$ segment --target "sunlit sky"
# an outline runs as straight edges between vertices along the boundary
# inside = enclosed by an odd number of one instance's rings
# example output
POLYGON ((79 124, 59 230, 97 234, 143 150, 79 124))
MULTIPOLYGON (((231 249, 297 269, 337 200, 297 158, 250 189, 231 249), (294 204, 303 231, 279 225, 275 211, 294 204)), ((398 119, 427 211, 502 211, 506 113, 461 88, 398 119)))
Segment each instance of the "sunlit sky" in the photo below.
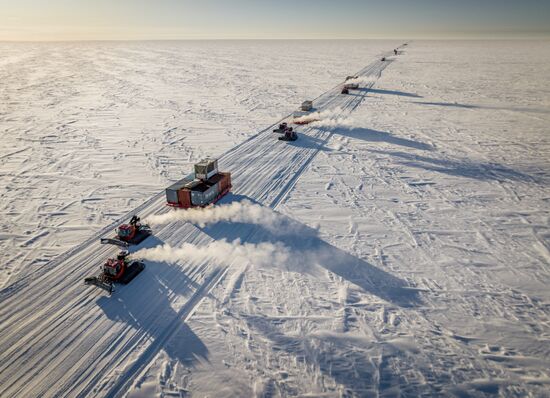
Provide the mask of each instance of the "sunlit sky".
POLYGON ((115 40, 164 39, 307 39, 322 38, 469 38, 550 37, 550 0, 384 0, 380 1, 368 0, 196 0, 0 0, 0 40, 115 40))

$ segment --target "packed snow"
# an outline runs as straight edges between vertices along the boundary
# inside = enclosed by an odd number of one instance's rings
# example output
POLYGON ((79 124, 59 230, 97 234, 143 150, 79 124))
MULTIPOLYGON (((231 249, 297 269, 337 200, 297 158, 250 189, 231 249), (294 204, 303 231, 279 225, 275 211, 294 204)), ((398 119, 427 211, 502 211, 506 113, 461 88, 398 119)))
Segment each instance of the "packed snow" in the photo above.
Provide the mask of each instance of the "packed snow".
POLYGON ((550 175, 550 46, 548 41, 414 41, 392 53, 402 42, 380 41, 275 42, 3 44, 1 121, 4 136, 0 156, 3 222, 1 264, 4 287, 0 294, 0 396, 305 396, 546 396, 550 386, 550 233, 549 229, 550 175), (112 236, 112 228, 135 212, 150 223, 155 233, 131 252, 146 262, 146 270, 127 286, 118 286, 112 296, 81 282, 118 249, 99 244, 99 238, 112 236), (185 211, 166 208, 162 188, 188 173, 193 162, 206 155, 220 156, 220 170, 232 172, 233 190, 214 207, 185 211), (271 127, 295 110, 303 99, 313 99, 317 120, 298 128, 298 141, 279 142, 271 127), (354 74, 361 87, 343 96, 338 85, 354 74))

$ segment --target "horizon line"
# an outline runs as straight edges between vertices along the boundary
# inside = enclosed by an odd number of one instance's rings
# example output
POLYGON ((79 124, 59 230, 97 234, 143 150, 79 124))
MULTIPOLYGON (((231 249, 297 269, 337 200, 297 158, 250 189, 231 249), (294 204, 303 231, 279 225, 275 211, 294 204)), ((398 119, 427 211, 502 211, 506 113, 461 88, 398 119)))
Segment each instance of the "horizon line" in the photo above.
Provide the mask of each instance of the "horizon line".
POLYGON ((501 37, 491 36, 464 36, 432 37, 428 36, 422 37, 376 37, 354 38, 337 37, 333 38, 251 38, 176 38, 129 38, 125 39, 119 38, 104 39, 106 38, 88 39, 34 39, 30 40, 26 39, 0 39, 0 43, 63 43, 92 42, 165 42, 188 41, 332 41, 342 41, 346 40, 350 41, 373 40, 403 40, 406 42, 422 40, 425 41, 453 41, 457 40, 470 41, 488 40, 492 41, 507 40, 550 40, 550 34, 546 35, 524 36, 505 36, 501 37))

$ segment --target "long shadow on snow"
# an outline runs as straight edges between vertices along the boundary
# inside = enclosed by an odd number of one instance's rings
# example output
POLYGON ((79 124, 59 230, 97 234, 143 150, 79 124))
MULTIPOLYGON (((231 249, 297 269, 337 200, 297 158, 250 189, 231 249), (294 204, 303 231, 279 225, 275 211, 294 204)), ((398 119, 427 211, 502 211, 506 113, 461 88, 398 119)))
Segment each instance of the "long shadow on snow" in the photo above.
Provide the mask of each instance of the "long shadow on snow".
POLYGON ((288 145, 305 148, 330 152, 333 150, 325 146, 325 141, 315 137, 302 134, 298 133, 298 139, 295 141, 280 141, 288 145))
POLYGON ((397 137, 389 133, 360 127, 358 128, 347 129, 341 128, 337 128, 333 130, 334 133, 343 136, 365 141, 374 142, 385 142, 389 144, 421 150, 434 150, 431 145, 418 141, 397 137))
POLYGON ((457 103, 435 102, 413 101, 412 103, 431 106, 452 107, 456 108, 471 109, 501 110, 507 111, 522 112, 544 114, 549 114, 550 110, 543 108, 521 107, 507 107, 486 105, 466 104, 457 103))
MULTIPOLYGON (((396 305, 407 307, 415 306, 421 302, 417 291, 410 288, 407 282, 389 273, 326 242, 318 236, 318 231, 279 213, 275 227, 248 223, 231 222, 233 223, 223 222, 204 227, 203 231, 215 240, 224 239, 231 240, 240 239, 244 242, 257 244, 263 242, 282 243, 291 251, 292 259, 285 269, 291 271, 314 274, 318 271, 320 267, 326 269, 368 292, 396 305)), ((252 200, 243 196, 235 196, 234 199, 243 199, 252 200)))
MULTIPOLYGON (((146 269, 124 288, 118 288, 111 297, 105 295, 98 298, 97 303, 109 319, 117 323, 122 322, 132 327, 136 331, 140 331, 135 335, 143 337, 143 332, 152 342, 153 356, 162 348, 169 357, 190 366, 199 358, 207 360, 209 354, 207 348, 191 329, 183 322, 181 313, 185 307, 178 312, 174 310, 169 299, 175 295, 189 295, 200 287, 181 271, 166 263, 146 261, 146 269), (178 273, 177 279, 173 276, 174 272, 178 273), (173 269, 166 273, 168 267, 173 269)), ((153 247, 165 243, 157 237, 151 236, 138 247, 153 247)))
MULTIPOLYGON (((410 148, 430 151, 434 149, 431 145, 418 141, 397 137, 389 133, 360 127, 357 127, 349 129, 338 127, 316 127, 320 130, 332 131, 332 133, 342 136, 369 142, 385 142, 389 144, 410 148)), ((324 141, 318 138, 302 134, 299 134, 299 140, 287 142, 285 144, 294 146, 329 152, 334 150, 324 145, 324 141)))
POLYGON ((390 95, 402 96, 406 97, 419 98, 424 98, 418 94, 405 92, 394 90, 389 90, 370 88, 359 88, 358 91, 364 91, 368 93, 370 92, 372 93, 390 95))
MULTIPOLYGON (((203 231, 215 239, 233 240, 237 238, 249 243, 280 242, 292 251, 293 259, 284 270, 313 274, 318 274, 318 269, 326 269, 368 292, 396 305, 409 307, 420 303, 418 292, 409 288, 406 282, 390 274, 323 241, 318 235, 318 231, 283 215, 278 215, 275 225, 261 225, 245 223, 220 223, 203 228, 203 231)), ((346 387, 346 395, 376 395, 377 389, 386 390, 398 384, 391 369, 378 369, 370 359, 374 356, 380 356, 382 348, 386 361, 389 357, 405 355, 389 343, 374 342, 367 339, 357 338, 355 334, 348 335, 342 333, 286 334, 280 326, 289 322, 301 322, 297 319, 272 319, 262 315, 242 313, 240 315, 250 329, 259 333, 272 343, 274 351, 283 351, 294 356, 297 360, 319 369, 324 374, 346 387)), ((232 200, 245 200, 254 201, 242 195, 235 195, 232 200)), ((330 325, 319 324, 319 329, 330 329, 330 325)))
POLYGON ((369 152, 380 154, 393 156, 404 160, 398 163, 411 167, 424 169, 429 171, 433 171, 450 175, 482 180, 490 180, 499 181, 510 180, 519 181, 527 183, 540 183, 539 179, 529 174, 517 171, 497 163, 486 163, 476 162, 466 159, 461 160, 441 159, 417 155, 412 153, 395 151, 390 151, 370 150, 369 152))

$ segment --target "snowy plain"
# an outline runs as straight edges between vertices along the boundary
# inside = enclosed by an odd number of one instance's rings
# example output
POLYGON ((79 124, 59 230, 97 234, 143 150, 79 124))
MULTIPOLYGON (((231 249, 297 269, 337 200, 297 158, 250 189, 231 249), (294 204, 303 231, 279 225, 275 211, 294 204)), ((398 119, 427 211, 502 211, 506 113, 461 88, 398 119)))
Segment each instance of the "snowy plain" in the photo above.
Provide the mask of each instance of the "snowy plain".
MULTIPOLYGON (((410 42, 396 57, 388 53, 402 42, 380 41, 302 42, 2 44, 0 113, 2 140, 0 157, 2 226, 1 263, 4 288, 0 293, 0 396, 94 395, 99 396, 475 396, 547 396, 550 385, 549 201, 550 43, 546 41, 478 42, 410 42), (175 248, 190 243, 207 246, 223 239, 270 246, 271 262, 237 253, 228 263, 206 258, 148 262, 148 268, 135 282, 110 296, 77 283, 116 250, 98 247, 97 239, 56 262, 48 262, 142 203, 188 171, 195 159, 225 153, 220 164, 234 167, 235 189, 219 206, 250 199, 273 214, 262 222, 251 220, 195 224, 178 221, 165 225, 145 247, 164 242, 175 248), (318 106, 339 116, 322 124, 301 129, 300 139, 293 144, 280 144, 271 132, 254 135, 294 110, 301 100, 318 96, 360 69, 365 80, 361 88, 344 97, 333 89, 319 99, 318 106)), ((141 209, 148 213, 164 212, 161 195, 141 209)))
POLYGON ((397 46, 398 42, 240 42, 192 42, 0 43, 0 126, 2 133, 0 152, 2 231, 0 238, 0 287, 19 274, 23 275, 44 264, 141 203, 173 181, 187 174, 194 162, 207 155, 219 155, 292 111, 303 99, 316 97, 389 46, 397 46))

